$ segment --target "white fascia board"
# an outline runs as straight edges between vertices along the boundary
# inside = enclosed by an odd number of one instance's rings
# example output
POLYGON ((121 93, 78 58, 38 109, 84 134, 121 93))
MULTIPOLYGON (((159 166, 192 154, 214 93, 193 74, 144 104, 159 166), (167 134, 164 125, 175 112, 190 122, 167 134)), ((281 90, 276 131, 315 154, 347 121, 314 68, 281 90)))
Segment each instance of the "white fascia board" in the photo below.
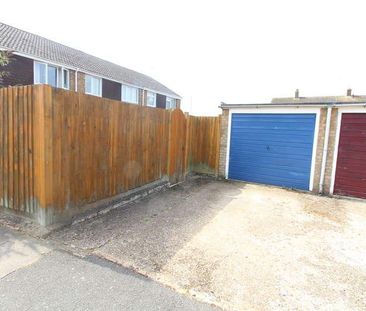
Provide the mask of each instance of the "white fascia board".
POLYGON ((235 113, 253 113, 254 110, 256 114, 257 113, 279 113, 277 114, 284 113, 317 113, 320 111, 321 107, 317 106, 295 106, 291 107, 287 106, 283 107, 284 106, 278 106, 274 107, 272 106, 270 107, 256 107, 250 108, 246 107, 238 108, 234 108, 230 109, 230 114, 235 113))

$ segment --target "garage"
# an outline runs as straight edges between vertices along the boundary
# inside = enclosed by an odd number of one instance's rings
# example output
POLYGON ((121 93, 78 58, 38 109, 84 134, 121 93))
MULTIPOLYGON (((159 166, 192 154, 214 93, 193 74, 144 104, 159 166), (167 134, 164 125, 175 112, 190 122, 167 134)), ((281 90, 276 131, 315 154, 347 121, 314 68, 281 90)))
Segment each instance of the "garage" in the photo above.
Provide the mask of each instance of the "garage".
POLYGON ((362 198, 366 198, 366 167, 365 163, 366 157, 366 113, 342 113, 339 134, 339 138, 337 154, 336 171, 334 185, 334 194, 346 196, 350 196, 362 198))
POLYGON ((315 113, 240 113, 232 112, 230 119, 231 124, 230 129, 228 164, 228 179, 260 183, 304 190, 312 190, 312 182, 311 182, 314 142, 314 137, 317 115, 315 113))

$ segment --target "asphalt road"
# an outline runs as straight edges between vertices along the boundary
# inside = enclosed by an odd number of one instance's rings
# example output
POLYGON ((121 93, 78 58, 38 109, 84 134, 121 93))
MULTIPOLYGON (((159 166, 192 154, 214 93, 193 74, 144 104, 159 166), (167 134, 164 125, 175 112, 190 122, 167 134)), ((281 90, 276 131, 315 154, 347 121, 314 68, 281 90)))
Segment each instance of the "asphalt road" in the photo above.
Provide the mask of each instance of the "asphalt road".
POLYGON ((0 277, 0 310, 134 310, 218 310, 210 306, 197 302, 132 271, 94 256, 81 258, 60 250, 55 249, 48 245, 44 246, 37 240, 25 237, 4 229, 0 228, 0 264, 3 268, 3 273, 0 277), (19 264, 14 267, 14 260, 19 264))

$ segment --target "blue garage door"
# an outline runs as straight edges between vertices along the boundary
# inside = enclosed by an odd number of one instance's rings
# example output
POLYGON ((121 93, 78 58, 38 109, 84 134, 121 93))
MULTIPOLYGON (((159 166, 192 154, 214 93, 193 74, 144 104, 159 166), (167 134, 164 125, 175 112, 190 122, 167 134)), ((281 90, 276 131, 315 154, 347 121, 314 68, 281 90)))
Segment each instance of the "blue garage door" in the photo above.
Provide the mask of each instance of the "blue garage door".
POLYGON ((229 178, 239 180, 268 184, 298 189, 309 190, 314 134, 316 114, 237 114, 232 114, 229 166, 229 178))

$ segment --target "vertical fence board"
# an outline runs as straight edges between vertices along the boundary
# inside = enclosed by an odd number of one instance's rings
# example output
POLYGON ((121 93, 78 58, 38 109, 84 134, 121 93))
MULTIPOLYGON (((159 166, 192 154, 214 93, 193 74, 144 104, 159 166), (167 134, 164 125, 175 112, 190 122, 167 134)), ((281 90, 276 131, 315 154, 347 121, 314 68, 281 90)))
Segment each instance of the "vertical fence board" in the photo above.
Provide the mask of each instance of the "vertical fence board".
POLYGON ((4 189, 5 185, 4 176, 4 156, 5 148, 4 131, 5 133, 4 127, 5 121, 4 110, 5 104, 4 106, 3 95, 4 90, 0 88, 0 206, 5 205, 4 200, 5 200, 4 189))
POLYGON ((168 173, 170 178, 170 182, 174 184, 183 181, 186 172, 185 165, 186 161, 185 159, 186 151, 185 153, 186 133, 186 124, 187 122, 185 116, 182 111, 177 109, 171 113, 170 123, 169 144, 169 151, 168 166, 169 168, 168 173))

